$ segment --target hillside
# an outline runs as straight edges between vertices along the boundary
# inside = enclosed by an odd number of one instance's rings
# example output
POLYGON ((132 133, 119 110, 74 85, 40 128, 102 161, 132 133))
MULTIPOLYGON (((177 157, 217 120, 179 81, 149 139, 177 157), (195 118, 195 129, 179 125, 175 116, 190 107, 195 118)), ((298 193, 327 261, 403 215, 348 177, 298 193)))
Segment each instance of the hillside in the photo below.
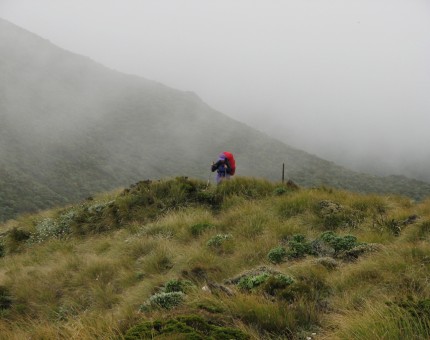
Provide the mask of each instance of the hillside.
POLYGON ((209 177, 209 166, 221 150, 230 150, 236 155, 239 176, 258 176, 273 180, 280 178, 282 163, 286 163, 286 176, 303 186, 317 186, 322 184, 362 192, 401 193, 416 199, 422 199, 430 194, 430 184, 401 177, 382 178, 356 173, 299 150, 294 149, 212 109, 192 93, 175 90, 155 82, 111 70, 87 58, 61 49, 51 43, 0 18, 0 171, 6 175, 0 181, 0 220, 11 218, 18 214, 79 200, 99 192, 125 186, 144 178, 154 179, 169 176, 185 175, 205 179, 209 177))
POLYGON ((430 274, 430 200, 415 204, 405 197, 356 194, 325 187, 302 189, 249 178, 238 178, 213 188, 202 181, 178 178, 154 182, 142 181, 124 190, 102 195, 75 205, 9 221, 0 227, 0 339, 96 339, 364 339, 428 339, 430 335, 430 307, 428 278, 430 274))

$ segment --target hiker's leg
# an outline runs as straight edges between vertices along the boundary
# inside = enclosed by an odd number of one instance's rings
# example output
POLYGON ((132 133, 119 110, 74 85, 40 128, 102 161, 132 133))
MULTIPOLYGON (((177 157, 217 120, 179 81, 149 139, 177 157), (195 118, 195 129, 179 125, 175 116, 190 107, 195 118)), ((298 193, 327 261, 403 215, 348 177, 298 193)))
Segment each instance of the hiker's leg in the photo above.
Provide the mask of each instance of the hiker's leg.
POLYGON ((219 174, 221 173, 217 173, 216 179, 216 183, 219 184, 220 184, 220 183, 222 180, 223 179, 221 175, 219 174))

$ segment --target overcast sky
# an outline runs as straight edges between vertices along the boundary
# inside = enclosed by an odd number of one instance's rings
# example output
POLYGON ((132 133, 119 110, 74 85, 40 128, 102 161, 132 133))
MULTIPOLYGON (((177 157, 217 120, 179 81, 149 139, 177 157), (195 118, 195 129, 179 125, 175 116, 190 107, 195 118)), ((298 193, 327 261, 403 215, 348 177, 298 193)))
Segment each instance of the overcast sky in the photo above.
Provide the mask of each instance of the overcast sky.
POLYGON ((430 0, 123 0, 0 0, 0 16, 51 41, 64 48, 89 57, 119 71, 140 75, 179 89, 193 91, 214 108, 277 137, 292 145, 357 169, 368 163, 376 170, 382 166, 390 166, 389 172, 395 172, 408 162, 430 162, 430 0))

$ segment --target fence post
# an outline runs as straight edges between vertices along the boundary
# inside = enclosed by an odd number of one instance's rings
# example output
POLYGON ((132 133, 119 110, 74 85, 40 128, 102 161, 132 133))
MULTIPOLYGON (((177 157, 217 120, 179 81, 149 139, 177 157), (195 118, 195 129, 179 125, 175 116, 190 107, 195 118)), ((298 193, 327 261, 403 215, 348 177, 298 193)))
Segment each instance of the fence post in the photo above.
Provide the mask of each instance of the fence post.
POLYGON ((284 184, 285 174, 285 163, 283 163, 282 168, 282 184, 284 184))

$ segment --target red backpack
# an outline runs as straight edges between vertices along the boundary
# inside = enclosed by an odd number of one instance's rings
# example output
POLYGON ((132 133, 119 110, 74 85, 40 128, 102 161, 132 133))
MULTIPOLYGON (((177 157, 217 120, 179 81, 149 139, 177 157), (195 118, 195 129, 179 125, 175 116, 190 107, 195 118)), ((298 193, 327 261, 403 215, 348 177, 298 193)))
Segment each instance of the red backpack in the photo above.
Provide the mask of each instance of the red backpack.
POLYGON ((233 154, 229 152, 224 151, 223 153, 226 157, 228 160, 230 164, 231 169, 230 171, 230 175, 234 175, 235 173, 236 168, 235 161, 233 154))

